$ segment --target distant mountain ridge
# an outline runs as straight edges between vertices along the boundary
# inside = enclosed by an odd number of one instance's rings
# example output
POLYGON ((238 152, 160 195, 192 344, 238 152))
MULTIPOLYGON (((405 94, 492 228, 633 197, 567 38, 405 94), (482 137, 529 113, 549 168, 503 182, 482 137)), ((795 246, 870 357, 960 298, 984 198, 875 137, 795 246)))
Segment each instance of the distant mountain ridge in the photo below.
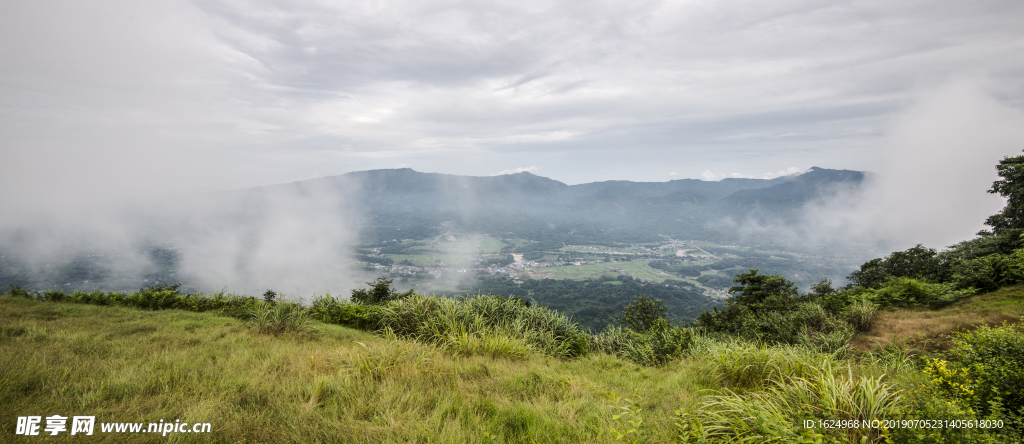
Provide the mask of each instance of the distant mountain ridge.
POLYGON ((257 281, 290 282, 284 288, 313 281, 324 287, 338 277, 336 258, 346 255, 354 244, 373 247, 394 239, 422 239, 444 234, 484 234, 503 239, 523 239, 557 244, 602 245, 664 241, 666 235, 677 240, 705 240, 722 244, 770 246, 790 251, 800 248, 799 237, 774 238, 771 230, 743 230, 751 220, 763 226, 796 223, 802 206, 820 198, 843 198, 837 191, 857 188, 865 179, 865 172, 814 168, 803 174, 772 179, 726 179, 716 182, 688 179, 659 182, 608 181, 573 185, 528 173, 481 177, 416 172, 410 169, 372 170, 291 183, 147 202, 125 210, 123 230, 112 237, 65 237, 68 241, 37 257, 27 245, 51 243, 51 230, 9 232, 0 247, 0 285, 16 284, 32 288, 130 289, 203 275, 211 286, 250 284, 257 281))
POLYGON ((408 168, 361 171, 295 183, 265 187, 247 191, 326 186, 344 193, 372 223, 367 223, 361 235, 368 241, 396 238, 432 237, 444 230, 456 229, 506 237, 575 242, 598 239, 621 242, 640 242, 660 239, 661 234, 683 238, 727 241, 735 237, 716 222, 728 218, 739 220, 750 217, 768 218, 786 221, 802 206, 815 199, 832 195, 839 189, 859 187, 865 177, 865 172, 813 167, 805 173, 771 179, 728 178, 718 181, 683 179, 661 182, 609 181, 572 185, 526 172, 495 176, 468 176, 418 172, 408 168))

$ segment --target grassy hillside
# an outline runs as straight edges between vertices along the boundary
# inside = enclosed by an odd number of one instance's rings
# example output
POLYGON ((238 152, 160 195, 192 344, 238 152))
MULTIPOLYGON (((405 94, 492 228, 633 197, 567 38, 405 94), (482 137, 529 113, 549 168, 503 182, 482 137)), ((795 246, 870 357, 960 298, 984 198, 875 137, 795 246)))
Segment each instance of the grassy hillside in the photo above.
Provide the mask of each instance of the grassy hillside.
MULTIPOLYGON (((1 442, 35 442, 41 438, 14 435, 18 416, 95 415, 97 426, 91 438, 62 433, 47 442, 541 442, 721 442, 922 443, 945 442, 1016 442, 1021 437, 1012 429, 1014 414, 993 403, 985 412, 971 407, 998 398, 1008 407, 1020 405, 1018 397, 991 398, 993 383, 967 379, 954 368, 975 358, 952 350, 948 356, 928 357, 897 346, 857 353, 844 347, 826 353, 812 345, 768 343, 672 327, 641 337, 655 348, 677 343, 686 349, 660 365, 641 366, 605 351, 630 346, 627 339, 640 333, 611 330, 589 337, 589 352, 553 357, 538 335, 523 338, 526 353, 495 352, 487 347, 516 343, 515 322, 564 322, 559 315, 503 298, 445 301, 416 295, 382 305, 383 323, 423 327, 415 332, 385 327, 380 336, 336 325, 313 322, 314 332, 263 335, 242 320, 221 314, 92 305, 6 296, 0 297, 0 406, 1 442), (156 423, 163 422, 211 423, 211 433, 102 433, 103 423, 156 423), (927 419, 969 421, 972 427, 950 428, 848 426, 872 419, 901 421, 927 419), (501 311, 515 323, 490 325, 471 309, 501 311), (1007 429, 981 429, 980 421, 1005 419, 1007 429), (842 428, 820 425, 832 420, 845 421, 842 428)), ((873 328, 857 336, 854 343, 871 344, 874 337, 899 342, 910 331, 937 333, 978 321, 993 324, 1024 311, 1024 286, 977 296, 937 311, 898 310, 882 313, 873 328)), ((1000 352, 976 369, 998 371, 1017 368, 1024 351, 1024 330, 978 328, 979 337, 957 339, 980 352, 994 344, 1000 352)), ((170 289, 116 299, 140 304, 162 294, 172 298, 170 289)), ((226 300, 174 296, 197 305, 226 300)), ((359 306, 342 306, 339 316, 360 312, 359 306)))
POLYGON ((871 329, 854 337, 852 344, 859 349, 866 350, 882 345, 902 342, 919 349, 931 351, 942 351, 949 347, 949 333, 959 329, 974 330, 980 325, 997 326, 1004 322, 1017 323, 1024 317, 1024 286, 1018 285, 1004 288, 955 303, 942 309, 932 310, 924 308, 906 309, 879 312, 871 329))
POLYGON ((42 302, 0 296, 0 415, 5 425, 0 431, 1 442, 39 441, 39 437, 13 436, 15 418, 30 415, 95 415, 98 422, 157 422, 161 419, 212 423, 212 433, 158 435, 101 433, 85 438, 64 433, 47 441, 222 442, 480 442, 487 432, 506 442, 607 442, 606 429, 615 424, 609 393, 642 395, 648 429, 655 441, 669 441, 674 409, 696 402, 699 392, 713 385, 694 362, 659 368, 642 367, 609 355, 595 354, 577 360, 561 360, 532 354, 517 360, 454 356, 432 347, 403 340, 386 340, 364 332, 333 325, 316 325, 324 334, 319 337, 261 335, 250 331, 241 320, 209 314, 42 302))

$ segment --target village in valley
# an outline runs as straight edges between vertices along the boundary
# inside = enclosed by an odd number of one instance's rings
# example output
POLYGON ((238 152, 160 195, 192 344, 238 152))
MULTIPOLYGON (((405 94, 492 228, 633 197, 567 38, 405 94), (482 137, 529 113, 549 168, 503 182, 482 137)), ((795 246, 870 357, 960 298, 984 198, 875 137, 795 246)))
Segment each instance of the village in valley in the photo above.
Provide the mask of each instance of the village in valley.
POLYGON ((399 282, 436 292, 456 293, 458 283, 476 275, 506 276, 518 285, 527 279, 591 279, 607 276, 627 276, 646 283, 659 284, 674 281, 689 290, 695 289, 712 299, 721 300, 729 297, 729 289, 736 274, 770 263, 774 268, 796 269, 807 268, 806 275, 825 264, 826 268, 842 268, 856 262, 860 258, 818 257, 805 254, 730 245, 722 245, 696 240, 679 240, 666 237, 662 242, 603 245, 574 245, 565 243, 503 238, 450 231, 430 239, 390 239, 375 245, 361 245, 355 252, 354 266, 361 270, 389 276, 399 282))

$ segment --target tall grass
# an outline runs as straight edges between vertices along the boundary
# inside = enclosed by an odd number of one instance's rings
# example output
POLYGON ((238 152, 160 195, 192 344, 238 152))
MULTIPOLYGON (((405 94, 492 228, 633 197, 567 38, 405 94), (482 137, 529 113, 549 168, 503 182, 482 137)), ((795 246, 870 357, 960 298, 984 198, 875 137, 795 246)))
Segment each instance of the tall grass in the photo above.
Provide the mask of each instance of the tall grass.
POLYGON ((402 341, 391 340, 383 343, 376 343, 368 345, 363 342, 357 342, 358 349, 348 349, 337 354, 334 359, 340 367, 361 378, 365 378, 372 381, 379 381, 387 377, 398 377, 421 370, 434 359, 436 352, 433 347, 402 341))
POLYGON ((720 385, 736 390, 760 389, 770 385, 783 383, 793 377, 807 377, 822 369, 835 369, 841 366, 836 356, 798 345, 771 345, 764 342, 727 338, 719 340, 702 340, 699 349, 694 350, 700 359, 709 364, 712 372, 720 385))
POLYGON ((808 442, 799 440, 806 438, 818 439, 810 442, 846 442, 852 444, 878 441, 885 431, 870 427, 871 420, 891 418, 900 400, 899 392, 883 381, 883 377, 854 377, 849 369, 845 374, 831 367, 825 367, 811 372, 804 377, 788 377, 765 390, 746 394, 727 392, 723 395, 709 396, 689 411, 679 411, 680 419, 677 425, 681 440, 685 442, 707 441, 744 443, 749 442, 771 443, 808 442), (850 426, 841 428, 804 427, 804 420, 823 420, 855 421, 859 427, 850 426))
POLYGON ((542 307, 526 307, 521 301, 493 296, 477 296, 462 300, 417 294, 404 299, 392 301, 379 307, 379 328, 388 329, 400 338, 409 338, 436 345, 452 352, 465 355, 484 354, 496 357, 518 358, 530 352, 537 352, 552 356, 568 358, 584 356, 588 351, 587 337, 581 326, 562 314, 542 307))
POLYGON ((297 302, 258 302, 250 312, 250 318, 248 326, 258 332, 271 334, 292 333, 315 335, 319 332, 310 325, 310 318, 308 310, 297 302))
POLYGON ((861 295, 858 299, 854 300, 846 309, 846 318, 847 322, 860 332, 865 332, 871 329, 874 323, 879 306, 871 301, 866 295, 861 295))
POLYGON ((802 346, 773 345, 737 340, 697 340, 694 349, 707 364, 717 380, 724 388, 724 394, 706 397, 690 409, 680 411, 677 426, 680 440, 687 442, 794 442, 803 439, 858 443, 865 437, 868 442, 875 442, 881 435, 882 431, 866 427, 842 429, 843 434, 827 429, 805 428, 802 421, 806 419, 870 420, 888 418, 888 414, 894 410, 900 398, 898 391, 883 381, 883 377, 854 377, 851 367, 835 356, 802 346))
POLYGON ((591 350, 612 354, 645 366, 663 365, 683 356, 692 344, 694 335, 692 329, 669 325, 662 319, 646 332, 640 332, 619 327, 609 327, 602 331, 589 337, 589 341, 591 350))
POLYGON ((914 370, 917 366, 917 352, 904 343, 889 343, 863 355, 860 361, 864 364, 876 366, 890 373, 902 373, 907 371, 914 370))

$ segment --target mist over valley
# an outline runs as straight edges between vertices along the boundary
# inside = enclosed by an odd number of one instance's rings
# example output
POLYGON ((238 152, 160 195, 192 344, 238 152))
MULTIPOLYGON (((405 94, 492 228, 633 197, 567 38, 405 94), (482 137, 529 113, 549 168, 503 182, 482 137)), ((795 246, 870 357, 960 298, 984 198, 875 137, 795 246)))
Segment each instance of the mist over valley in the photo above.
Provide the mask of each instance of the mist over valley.
POLYGON ((256 295, 270 289, 302 301, 327 291, 342 296, 381 275, 393 278, 398 288, 448 295, 487 293, 519 296, 564 311, 592 328, 602 328, 636 293, 665 300, 674 320, 688 320, 722 301, 734 275, 751 267, 787 277, 806 287, 825 277, 841 284, 848 273, 880 248, 870 242, 823 242, 821 233, 795 241, 788 233, 811 229, 801 215, 834 199, 851 199, 870 176, 862 172, 813 168, 803 173, 771 179, 728 178, 718 181, 687 179, 658 182, 611 181, 571 185, 526 172, 494 176, 464 176, 419 172, 406 168, 365 171, 280 185, 186 196, 174 196, 122 205, 116 212, 117 229, 72 223, 76 231, 48 221, 4 231, 0 252, 0 286, 16 285, 32 291, 85 290, 129 291, 143 287, 181 283, 186 291, 228 290, 256 295), (744 226, 779 227, 750 233, 744 226))

